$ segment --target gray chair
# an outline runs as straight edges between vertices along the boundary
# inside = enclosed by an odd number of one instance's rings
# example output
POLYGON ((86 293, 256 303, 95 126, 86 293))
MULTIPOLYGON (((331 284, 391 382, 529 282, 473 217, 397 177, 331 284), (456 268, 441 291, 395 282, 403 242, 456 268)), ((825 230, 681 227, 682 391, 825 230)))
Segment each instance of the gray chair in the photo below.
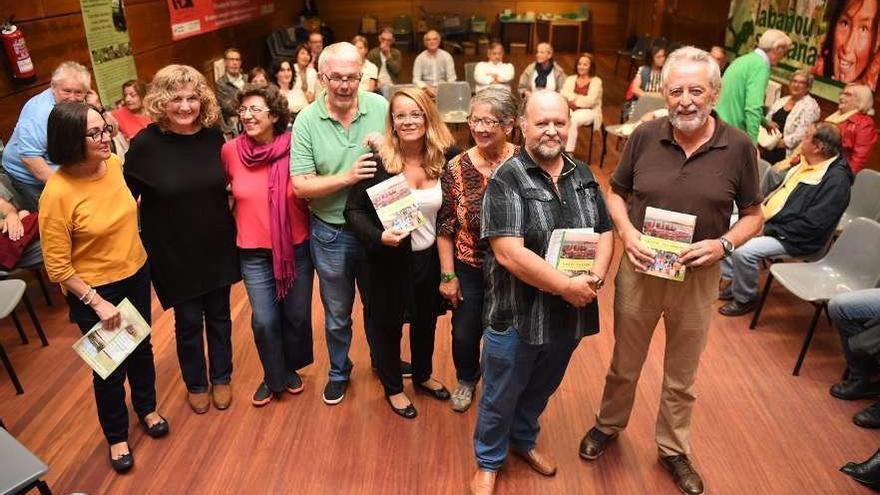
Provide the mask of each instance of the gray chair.
POLYGON ((470 86, 472 95, 476 92, 476 82, 474 77, 475 69, 477 62, 469 62, 464 64, 465 80, 470 86))
POLYGON ((624 132, 625 125, 630 125, 636 123, 646 114, 661 109, 665 107, 665 102, 663 98, 652 94, 646 94, 639 98, 637 101, 630 120, 624 124, 611 125, 602 127, 601 131, 602 135, 602 149, 600 157, 600 169, 603 165, 606 152, 607 138, 609 134, 617 137, 620 142, 628 138, 628 134, 624 132))
POLYGON ((464 81, 457 81, 453 82, 439 83, 437 87, 437 107, 442 119, 445 123, 454 125, 466 123, 468 115, 471 93, 470 85, 464 81))
POLYGON ((751 325, 752 329, 757 324, 760 312, 764 305, 773 279, 777 280, 780 284, 797 297, 812 304, 815 310, 805 335, 802 347, 793 370, 793 375, 798 375, 822 311, 827 311, 827 302, 836 295, 853 291, 876 287, 880 281, 880 249, 875 248, 880 245, 880 223, 864 218, 855 218, 844 230, 825 256, 816 262, 798 263, 779 263, 771 266, 765 288, 751 325))
POLYGON ((416 88, 415 84, 409 83, 403 84, 395 84, 391 85, 388 91, 387 96, 389 100, 398 90, 408 88, 416 88))
MULTIPOLYGON (((26 293, 27 284, 21 280, 14 279, 10 280, 0 280, 0 319, 11 316, 23 344, 28 344, 29 340, 20 321, 15 313, 15 309, 21 301, 24 301, 26 309, 35 328, 43 346, 49 346, 48 341, 26 293)), ((15 387, 17 394, 23 394, 24 390, 1 343, 0 346, 0 358, 15 387)))
POLYGON ((0 464, 0 493, 7 494, 23 494, 36 487, 41 495, 51 495, 51 491, 46 483, 40 478, 48 472, 48 466, 19 442, 4 428, 0 428, 0 459, 4 460, 0 464))
POLYGON ((839 222, 837 228, 837 234, 855 218, 863 217, 871 219, 876 219, 880 218, 880 172, 869 169, 863 169, 856 176, 851 192, 851 197, 850 202, 839 222))

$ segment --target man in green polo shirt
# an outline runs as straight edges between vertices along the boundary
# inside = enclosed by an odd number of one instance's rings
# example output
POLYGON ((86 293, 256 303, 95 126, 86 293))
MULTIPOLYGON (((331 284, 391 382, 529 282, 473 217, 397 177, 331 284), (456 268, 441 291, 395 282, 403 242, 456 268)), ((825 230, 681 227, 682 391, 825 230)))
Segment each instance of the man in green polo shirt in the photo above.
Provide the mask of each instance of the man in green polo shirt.
MULTIPOLYGON (((290 168, 293 187, 297 196, 308 199, 313 215, 311 225, 311 251, 320 284, 320 293, 325 312, 325 330, 330 362, 329 379, 322 398, 329 405, 337 404, 343 399, 352 367, 348 354, 352 336, 352 310, 355 292, 354 285, 357 278, 362 298, 366 297, 360 271, 363 254, 361 244, 345 226, 343 211, 350 186, 375 174, 376 164, 366 140, 369 133, 384 133, 388 110, 388 102, 377 94, 357 91, 362 74, 362 60, 355 46, 346 42, 331 45, 323 50, 319 62, 319 78, 326 91, 300 113, 294 124, 290 168)), ((368 344, 372 341, 369 320, 364 317, 368 344)))

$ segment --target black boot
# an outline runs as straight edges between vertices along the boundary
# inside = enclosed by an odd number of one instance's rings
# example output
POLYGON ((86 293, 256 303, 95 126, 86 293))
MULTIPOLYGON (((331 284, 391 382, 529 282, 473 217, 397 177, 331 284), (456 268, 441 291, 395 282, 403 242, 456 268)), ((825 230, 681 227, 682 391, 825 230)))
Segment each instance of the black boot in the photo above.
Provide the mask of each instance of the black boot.
POLYGON ((880 490, 880 448, 868 459, 861 463, 849 462, 843 466, 840 470, 857 481, 875 490, 880 490))
POLYGON ((880 402, 875 402, 875 403, 859 412, 853 416, 853 422, 858 426, 865 428, 869 428, 873 429, 880 428, 880 402))

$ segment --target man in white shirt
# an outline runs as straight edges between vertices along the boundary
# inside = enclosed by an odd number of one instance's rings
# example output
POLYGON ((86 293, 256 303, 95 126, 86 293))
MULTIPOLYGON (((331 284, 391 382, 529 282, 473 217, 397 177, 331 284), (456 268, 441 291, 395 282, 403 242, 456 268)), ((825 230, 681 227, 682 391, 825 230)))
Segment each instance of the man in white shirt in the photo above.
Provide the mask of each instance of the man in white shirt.
POLYGON ((413 69, 413 84, 425 91, 432 97, 436 97, 437 85, 441 82, 456 82, 456 76, 453 58, 449 53, 440 48, 441 36, 437 31, 431 30, 425 34, 423 40, 426 49, 416 57, 413 69))
POLYGON ((510 84, 514 77, 515 70, 513 64, 504 62, 504 47, 500 42, 495 42, 490 45, 488 52, 488 61, 479 62, 476 66, 474 72, 474 78, 477 92, 492 85, 497 85, 509 88, 510 84))
POLYGON ((375 92, 377 84, 379 69, 374 63, 367 59, 368 47, 368 41, 364 36, 358 35, 353 38, 352 42, 356 47, 363 61, 362 76, 358 89, 362 91, 375 92))

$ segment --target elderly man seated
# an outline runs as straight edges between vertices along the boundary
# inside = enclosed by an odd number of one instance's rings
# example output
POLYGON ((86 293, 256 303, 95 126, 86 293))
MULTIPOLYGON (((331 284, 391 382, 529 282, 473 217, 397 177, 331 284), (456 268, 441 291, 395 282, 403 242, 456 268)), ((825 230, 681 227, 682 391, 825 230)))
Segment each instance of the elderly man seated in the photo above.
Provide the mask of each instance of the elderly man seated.
POLYGON ((821 249, 832 234, 849 201, 853 175, 843 155, 840 133, 834 124, 820 123, 810 127, 804 137, 801 153, 791 160, 792 165, 779 184, 775 184, 763 202, 764 227, 763 236, 755 237, 737 249, 722 262, 722 278, 732 282, 718 297, 730 301, 718 310, 724 316, 736 316, 748 313, 756 307, 759 270, 764 259, 784 255, 798 256, 813 253, 821 249))

